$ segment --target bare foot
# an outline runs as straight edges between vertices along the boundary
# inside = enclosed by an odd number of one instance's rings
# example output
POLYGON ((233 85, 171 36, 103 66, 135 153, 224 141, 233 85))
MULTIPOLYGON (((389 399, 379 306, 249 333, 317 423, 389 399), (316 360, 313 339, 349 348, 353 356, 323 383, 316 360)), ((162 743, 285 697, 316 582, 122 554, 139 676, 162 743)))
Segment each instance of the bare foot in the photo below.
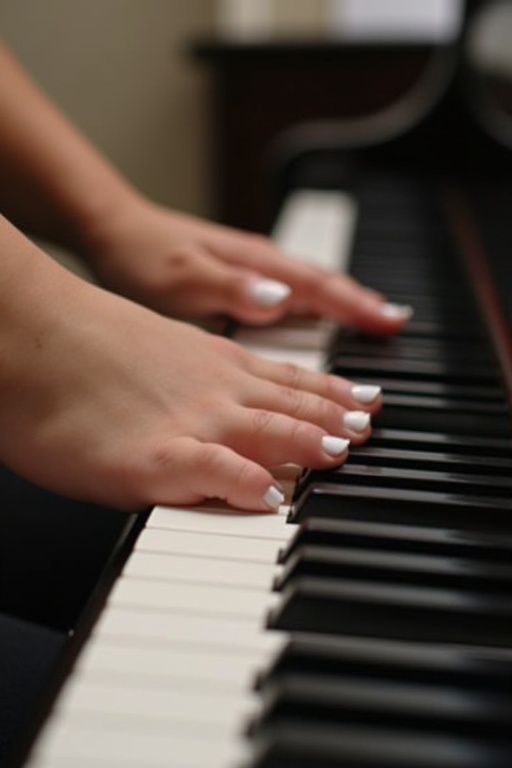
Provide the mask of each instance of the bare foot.
POLYGON ((379 391, 360 391, 347 380, 259 359, 232 342, 163 316, 84 282, 57 265, 18 235, 12 235, 9 252, 17 251, 5 269, 6 290, 0 304, 0 347, 3 363, 0 372, 0 459, 14 470, 45 487, 64 494, 127 509, 136 509, 157 503, 190 505, 211 497, 222 498, 238 508, 260 510, 275 508, 281 499, 269 468, 287 462, 313 467, 329 467, 341 463, 347 456, 347 439, 360 443, 371 433, 366 414, 374 413, 382 406, 379 391))

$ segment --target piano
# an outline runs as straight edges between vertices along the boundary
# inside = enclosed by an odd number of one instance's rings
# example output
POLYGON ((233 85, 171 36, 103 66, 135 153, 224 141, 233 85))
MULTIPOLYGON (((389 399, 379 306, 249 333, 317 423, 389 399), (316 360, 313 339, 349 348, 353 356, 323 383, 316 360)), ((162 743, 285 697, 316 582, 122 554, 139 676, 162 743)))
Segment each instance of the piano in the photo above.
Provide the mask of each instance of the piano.
POLYGON ((413 120, 406 109, 402 131, 385 119, 382 136, 359 134, 359 144, 347 126, 310 126, 293 134, 279 150, 273 235, 283 247, 330 266, 334 264, 386 293, 391 300, 416 307, 408 328, 393 340, 365 337, 327 321, 293 317, 270 329, 236 328, 235 337, 253 351, 335 371, 362 383, 383 385, 385 406, 366 445, 351 449, 347 463, 333 472, 283 467, 289 498, 276 515, 244 514, 212 503, 196 508, 157 508, 134 516, 53 497, 5 471, 0 477, 2 504, 1 661, 0 764, 21 768, 365 768, 505 768, 511 765, 512 743, 512 197, 511 152, 479 121, 466 93, 464 60, 457 45, 441 51, 446 77, 435 99, 420 100, 413 120))

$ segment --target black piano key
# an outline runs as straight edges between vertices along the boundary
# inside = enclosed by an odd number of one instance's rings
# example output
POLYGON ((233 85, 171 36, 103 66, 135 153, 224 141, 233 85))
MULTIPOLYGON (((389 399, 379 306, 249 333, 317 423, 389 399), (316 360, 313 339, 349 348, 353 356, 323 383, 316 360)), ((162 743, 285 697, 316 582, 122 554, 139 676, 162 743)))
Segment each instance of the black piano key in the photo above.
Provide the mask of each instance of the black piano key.
POLYGON ((406 379, 431 381, 451 384, 492 385, 497 381, 497 373, 495 369, 486 364, 475 365, 468 363, 457 364, 449 360, 418 361, 420 360, 409 361, 400 359, 390 360, 384 357, 378 360, 348 355, 343 357, 338 356, 332 360, 329 367, 332 373, 357 380, 366 375, 380 378, 384 389, 386 379, 399 377, 406 379))
POLYGON ((407 680, 465 688, 470 687, 474 690, 499 691, 509 694, 512 690, 512 659, 507 648, 503 650, 443 645, 419 642, 413 643, 387 639, 293 633, 288 643, 272 661, 268 668, 260 672, 254 685, 259 691, 286 675, 295 673, 310 674, 332 680, 340 676, 353 678, 356 685, 357 680, 366 678, 401 681, 407 680))
POLYGON ((281 601, 268 617, 268 627, 291 632, 305 632, 390 638, 402 640, 507 647, 512 645, 512 597, 489 595, 476 592, 394 584, 371 583, 348 579, 342 582, 336 580, 308 577, 295 580, 291 586, 283 592, 281 601))
POLYGON ((484 475, 512 476, 512 457, 507 459, 487 456, 480 453, 471 455, 449 453, 440 451, 436 453, 425 451, 394 449, 374 446, 371 441, 367 444, 355 447, 351 449, 347 463, 381 467, 382 466, 410 469, 418 469, 422 468, 428 471, 436 471, 441 472, 452 471, 458 473, 484 475))
POLYGON ((453 434, 461 434, 506 437, 512 435, 512 424, 505 408, 491 403, 487 408, 479 403, 455 403, 407 395, 385 394, 383 409, 373 418, 374 426, 387 428, 443 431, 443 429, 453 434))
POLYGON ((338 359, 342 360, 344 356, 363 356, 369 359, 402 359, 411 361, 416 360, 431 360, 445 359, 467 363, 489 363, 497 373, 498 367, 494 352, 489 344, 478 342, 442 340, 434 338, 422 338, 412 337, 404 334, 388 339, 358 336, 338 333, 330 342, 332 353, 336 352, 338 359))
POLYGON ((482 417, 494 420, 500 419, 506 426, 506 434, 511 434, 511 429, 509 425, 509 415, 507 405, 505 401, 472 400, 468 398, 429 396, 403 392, 393 392, 387 387, 385 393, 384 413, 390 409, 416 411, 424 411, 432 417, 436 418, 436 411, 442 416, 448 417, 452 413, 455 418, 474 417, 482 417))
MULTIPOLYGON (((419 217, 414 210, 407 210, 407 215, 403 215, 403 206, 406 205, 406 201, 400 203, 401 214, 397 215, 396 209, 392 208, 390 214, 387 206, 388 200, 383 201, 387 215, 383 216, 381 206, 374 206, 374 200, 367 198, 359 191, 358 198, 364 206, 359 222, 357 236, 359 240, 363 233, 368 237, 391 239, 403 239, 424 242, 426 233, 430 234, 431 230, 425 225, 424 216, 424 210, 419 217)), ((406 255, 404 261, 408 261, 406 255)))
MULTIPOLYGON (((391 300, 412 306, 414 310, 414 319, 422 321, 437 321, 445 327, 445 331, 440 334, 440 338, 456 340, 489 344, 489 336, 482 322, 473 299, 469 296, 432 295, 435 290, 435 279, 430 287, 421 278, 413 283, 401 282, 393 279, 383 279, 377 287, 391 300), (459 333, 454 336, 448 329, 455 328, 459 333)), ((411 333, 414 337, 414 325, 408 324, 402 336, 406 339, 411 333)), ((378 285, 373 280, 372 285, 378 285)))
POLYGON ((444 300, 446 296, 455 305, 460 305, 464 299, 469 300, 472 296, 470 284, 461 271, 460 266, 445 250, 443 254, 434 252, 435 244, 429 243, 425 249, 425 243, 401 242, 397 239, 387 243, 381 235, 377 235, 372 242, 367 238, 363 239, 356 235, 352 253, 351 271, 361 279, 374 275, 379 285, 403 287, 406 291, 410 285, 419 292, 436 300, 444 300), (449 283, 450 277, 459 278, 456 292, 449 283), (389 269, 390 263, 395 268, 389 269))
MULTIPOLYGON (((392 260, 393 270, 389 270, 389 261, 386 267, 386 260, 380 257, 376 250, 372 252, 367 248, 362 252, 361 246, 356 244, 354 255, 353 275, 357 274, 359 280, 367 281, 369 277, 375 277, 373 283, 380 287, 402 291, 407 294, 414 293, 428 301, 452 307, 460 307, 466 310, 474 306, 474 300, 467 281, 461 280, 457 291, 449 293, 450 289, 448 282, 450 278, 455 279, 461 275, 457 265, 446 263, 442 266, 433 263, 427 264, 422 263, 421 259, 413 259, 401 258, 400 254, 396 253, 392 260)), ((394 242, 391 247, 395 246, 394 242)))
MULTIPOLYGON (((470 381, 461 381, 454 384, 448 381, 428 380, 423 377, 418 379, 404 378, 397 376, 388 376, 384 381, 384 396, 393 395, 404 395, 432 399, 434 403, 436 400, 460 407, 466 403, 470 403, 472 407, 489 407, 493 408, 499 406, 506 411, 508 400, 507 394, 500 379, 484 384, 476 384, 470 381)), ((382 385, 383 381, 376 370, 367 372, 362 376, 358 377, 361 383, 382 385)))
POLYGON ((392 273, 383 261, 372 257, 375 255, 367 253, 366 258, 369 263, 362 268, 353 269, 352 274, 360 281, 366 284, 370 283, 394 298, 398 296, 409 301, 414 301, 414 306, 421 313, 434 309, 445 309, 454 315, 457 309, 456 323, 461 316, 472 314, 472 325, 477 326, 480 321, 474 310, 474 303, 471 295, 466 288, 455 295, 448 297, 446 291, 441 288, 436 296, 435 285, 439 280, 439 275, 435 269, 424 269, 420 262, 415 265, 417 274, 411 275, 414 266, 398 259, 394 260, 392 273))
POLYGON ((512 692, 490 692, 415 681, 386 681, 369 678, 357 680, 357 685, 353 678, 341 676, 331 679, 304 673, 292 673, 281 677, 263 690, 263 706, 258 718, 252 725, 251 732, 255 734, 269 722, 273 728, 279 722, 288 722, 318 724, 360 725, 409 729, 475 737, 508 739, 512 728, 512 692))
POLYGON ((447 452, 459 454, 469 454, 474 455, 479 453, 490 458, 501 458, 510 459, 512 455, 512 439, 508 438, 476 435, 453 435, 446 432, 399 430, 391 428, 377 428, 372 431, 371 445, 375 447, 390 448, 396 448, 404 450, 411 450, 439 452, 447 452))
MULTIPOLYGON (((453 318, 447 318, 440 312, 423 312, 419 311, 414 314, 412 319, 408 322, 407 329, 404 333, 413 335, 416 337, 423 337, 444 339, 463 340, 481 338, 485 338, 486 334, 480 324, 470 320, 463 324, 457 322, 453 322, 453 318)), ((399 294, 388 293, 388 298, 400 304, 408 304, 414 307, 414 298, 409 298, 399 294)))
MULTIPOLYGON (((388 394, 404 394, 443 399, 462 403, 469 401, 480 403, 499 404, 502 408, 506 400, 506 394, 502 386, 495 384, 491 386, 474 386, 466 382, 455 386, 441 382, 428 381, 406 380, 398 378, 387 378, 385 382, 384 397, 386 398, 388 394)), ((379 377, 365 377, 363 383, 381 386, 382 382, 379 377)))
POLYGON ((446 528, 424 527, 394 524, 387 521, 370 522, 364 520, 338 519, 327 519, 313 517, 305 520, 283 548, 279 551, 278 560, 282 564, 300 548, 310 546, 353 547, 398 552, 428 554, 512 564, 512 536, 493 532, 485 533, 446 528))
POLYGON ((472 738, 443 736, 433 733, 414 733, 376 727, 300 724, 282 723, 274 728, 265 730, 254 742, 254 756, 248 768, 361 768, 510 768, 510 744, 472 738))
POLYGON ((474 303, 471 291, 466 280, 460 278, 457 291, 453 291, 450 281, 462 277, 457 265, 446 260, 444 264, 434 263, 435 256, 430 247, 420 254, 417 245, 394 242, 388 243, 381 242, 374 244, 364 243, 360 241, 355 243, 353 254, 354 258, 353 275, 357 274, 358 279, 367 282, 368 277, 375 276, 375 283, 382 289, 393 289, 414 292, 431 297, 449 308, 453 306, 471 307, 474 303), (407 253, 398 253, 400 248, 409 249, 409 270, 407 270, 407 253), (389 269, 390 262, 396 269, 389 269), (384 251, 388 251, 389 257, 385 255, 384 251), (431 260, 426 264, 424 258, 431 260))
MULTIPOLYGON (((488 334, 476 308, 473 297, 467 292, 459 294, 457 293, 446 296, 436 295, 439 276, 433 275, 431 281, 427 282, 423 280, 415 284, 395 285, 392 279, 383 272, 381 286, 386 286, 393 298, 414 302, 413 306, 419 317, 430 314, 451 319, 455 327, 463 328, 464 322, 468 318, 468 327, 477 332, 480 338, 488 339, 488 334)), ((411 327, 407 324, 407 334, 411 327)))
POLYGON ((292 504, 289 517, 291 522, 298 523, 310 517, 362 520, 377 522, 381 520, 396 524, 430 526, 438 528, 445 526, 470 531, 512 533, 512 502, 510 498, 486 497, 474 498, 460 494, 454 494, 398 488, 380 488, 363 485, 337 485, 333 483, 320 483, 309 486, 292 504))
MULTIPOLYGON (((358 242, 363 237, 373 238, 377 245, 380 239, 393 240, 399 239, 417 242, 423 242, 433 236, 432 227, 426 221, 424 208, 420 211, 411 209, 407 204, 407 200, 402 200, 395 206, 389 206, 389 199, 382 200, 375 206, 375 200, 365 195, 364 190, 358 190, 358 199, 362 207, 356 237, 358 242)), ((407 262, 410 258, 405 254, 403 261, 407 262)))
POLYGON ((300 547, 286 560, 283 568, 274 583, 275 589, 282 590, 299 578, 311 576, 338 580, 351 579, 419 585, 481 591, 491 594, 512 594, 512 564, 497 563, 436 555, 387 551, 372 549, 309 545, 300 547))
MULTIPOLYGON (((359 271, 363 270, 363 260, 365 265, 371 264, 373 259, 377 259, 379 263, 392 261, 405 264, 413 262, 418 264, 422 269, 419 276, 424 278, 432 275, 436 266, 433 261, 434 253, 431 245, 427 238, 397 236, 392 238, 383 238, 381 232, 372 235, 369 231, 364 233, 360 230, 355 240, 353 256, 355 270, 359 262, 359 271)), ((412 281, 417 277, 416 272, 404 272, 403 273, 405 279, 412 281)), ((447 272, 454 268, 447 262, 446 267, 447 272)), ((394 278, 398 276, 394 272, 390 277, 394 278)))
POLYGON ((498 497, 510 499, 509 508, 512 515, 512 475, 482 475, 421 469, 348 462, 336 469, 324 470, 307 470, 300 479, 297 486, 299 495, 311 484, 325 482, 344 486, 351 485, 370 487, 421 490, 437 493, 460 494, 470 496, 475 500, 480 497, 498 497))

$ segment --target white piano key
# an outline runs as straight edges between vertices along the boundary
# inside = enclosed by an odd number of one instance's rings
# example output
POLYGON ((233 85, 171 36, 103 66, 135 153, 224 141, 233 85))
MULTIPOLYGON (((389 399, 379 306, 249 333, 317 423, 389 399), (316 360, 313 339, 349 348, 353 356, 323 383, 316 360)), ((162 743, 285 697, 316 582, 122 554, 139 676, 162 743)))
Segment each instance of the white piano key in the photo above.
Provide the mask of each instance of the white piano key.
POLYGON ((276 602, 277 597, 262 589, 256 589, 203 585, 167 583, 129 578, 123 576, 115 583, 108 604, 155 609, 164 613, 181 612, 193 613, 197 615, 228 616, 234 620, 238 618, 246 619, 261 616, 276 602))
POLYGON ((102 635, 99 639, 96 635, 91 637, 87 646, 77 661, 75 668, 77 675, 87 675, 90 680, 103 680, 113 677, 127 680, 143 678, 153 685, 168 685, 170 681, 189 681, 196 688, 201 685, 213 688, 249 689, 259 665, 259 658, 256 664, 254 650, 239 649, 235 653, 232 648, 211 648, 207 651, 200 649, 174 647, 171 652, 167 646, 163 648, 149 642, 142 646, 131 645, 127 647, 117 639, 102 635))
POLYGON ((284 351, 280 349, 275 349, 259 344, 249 344, 243 346, 253 354, 262 357, 278 362, 285 361, 306 369, 317 371, 323 369, 324 355, 319 351, 316 352, 312 350, 306 351, 294 350, 292 349, 284 351))
POLYGON ((240 562, 241 561, 191 557, 173 554, 169 555, 139 551, 136 558, 129 559, 123 571, 123 576, 145 579, 224 585, 244 585, 248 587, 257 587, 269 591, 272 586, 273 577, 280 571, 266 563, 240 562))
POLYGON ((197 733, 197 729, 184 729, 180 732, 144 729, 132 722, 128 723, 123 719, 101 723, 85 723, 82 718, 65 715, 61 718, 56 718, 38 746, 38 767, 51 768, 55 762, 68 760, 68 766, 75 766, 74 757, 88 760, 90 766, 96 767, 101 760, 111 767, 136 768, 173 768, 229 768, 240 765, 247 754, 247 748, 241 741, 197 733))
MULTIPOLYGON (((327 190, 309 190, 303 189, 290 194, 284 205, 272 235, 276 243, 295 258, 326 268, 346 271, 357 217, 357 206, 352 196, 342 192, 327 190)), ((312 321, 309 330, 291 327, 285 321, 284 328, 281 324, 265 329, 239 329, 235 339, 253 353, 277 361, 287 361, 311 370, 323 370, 325 361, 324 351, 333 326, 327 320, 312 321)))
POLYGON ((164 614, 160 611, 139 610, 122 606, 109 604, 96 625, 95 633, 124 639, 127 644, 145 642, 185 645, 203 648, 217 647, 250 650, 271 655, 281 647, 285 635, 274 631, 270 632, 265 628, 265 614, 256 623, 251 617, 246 621, 240 620, 234 625, 231 618, 214 616, 178 614, 164 614))
POLYGON ((214 735, 234 736, 238 714, 242 722, 255 712, 255 696, 248 690, 224 688, 211 691, 176 682, 167 688, 142 684, 131 680, 93 680, 79 674, 73 680, 73 685, 67 685, 59 698, 57 709, 64 709, 70 716, 83 714, 85 721, 89 718, 104 720, 108 718, 118 719, 125 718, 127 723, 134 718, 141 722, 147 722, 152 730, 167 730, 185 725, 195 725, 214 735))
POLYGON ((245 512, 229 509, 184 509, 159 506, 153 510, 146 526, 146 530, 157 528, 168 530, 178 530, 199 533, 220 535, 264 538, 284 540, 292 535, 295 526, 286 522, 288 507, 284 509, 282 514, 245 512))
POLYGON ((296 258, 327 268, 335 268, 346 271, 357 215, 357 206, 353 196, 340 191, 303 189, 291 193, 286 200, 272 234, 274 240, 278 245, 296 258))
POLYGON ((146 528, 139 537, 134 548, 135 552, 173 553, 198 557, 225 558, 241 561, 248 561, 275 564, 279 545, 285 542, 286 538, 275 537, 275 539, 211 534, 194 533, 186 531, 163 530, 151 528, 146 528))
MULTIPOLYGON (((34 755, 24 768, 69 768, 69 757, 65 756, 58 756, 52 754, 47 757, 34 755)), ((94 764, 94 768, 124 768, 124 763, 113 762, 107 759, 103 759, 99 756, 96 756, 94 764)), ((91 768, 90 762, 89 758, 85 758, 75 755, 73 758, 73 768, 91 768)), ((146 768, 145 764, 138 767, 140 768, 146 768)))
POLYGON ((326 343, 334 328, 334 323, 323 320, 311 320, 311 327, 306 327, 287 325, 277 325, 265 328, 243 327, 236 334, 236 340, 245 347, 256 346, 287 355, 290 350, 306 353, 314 352, 315 360, 318 355, 319 349, 325 349, 326 343))
MULTIPOLYGON (((24 768, 69 768, 69 758, 65 756, 57 756, 53 754, 44 756, 34 754, 24 768)), ((103 759, 98 756, 95 760, 94 768, 121 768, 120 763, 115 764, 107 759, 103 759)), ((83 758, 80 756, 73 756, 73 768, 91 768, 89 758, 83 758)), ((145 768, 145 766, 140 766, 140 768, 145 768)))

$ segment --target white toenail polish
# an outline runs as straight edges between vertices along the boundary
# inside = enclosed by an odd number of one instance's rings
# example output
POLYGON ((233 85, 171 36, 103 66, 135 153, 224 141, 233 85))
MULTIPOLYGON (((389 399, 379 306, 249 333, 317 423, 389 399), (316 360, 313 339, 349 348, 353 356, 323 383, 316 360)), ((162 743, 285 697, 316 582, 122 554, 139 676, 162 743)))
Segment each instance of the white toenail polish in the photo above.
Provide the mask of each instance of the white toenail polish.
POLYGON ((410 319, 413 314, 413 307, 406 305, 400 305, 392 303, 387 303, 381 306, 381 314, 389 319, 396 319, 401 320, 406 319, 410 319))
POLYGON ((325 453, 327 453, 329 456, 336 457, 340 455, 345 452, 349 445, 350 441, 346 439, 328 435, 322 437, 322 447, 325 453))
POLYGON ((343 419, 344 425, 349 429, 356 432, 363 432, 369 424, 370 420, 370 415, 363 411, 349 411, 344 414, 343 419))
POLYGON ((284 503, 285 497, 283 493, 275 486, 271 485, 264 494, 263 499, 266 505, 272 509, 278 509, 279 506, 284 503))
POLYGON ((374 401, 380 394, 382 390, 380 386, 366 385, 354 385, 352 388, 352 395, 355 400, 363 404, 368 404, 374 401))
POLYGON ((287 284, 274 280, 262 278, 249 282, 249 294, 252 301, 259 306, 269 308, 275 306, 285 300, 291 293, 291 288, 287 284))

